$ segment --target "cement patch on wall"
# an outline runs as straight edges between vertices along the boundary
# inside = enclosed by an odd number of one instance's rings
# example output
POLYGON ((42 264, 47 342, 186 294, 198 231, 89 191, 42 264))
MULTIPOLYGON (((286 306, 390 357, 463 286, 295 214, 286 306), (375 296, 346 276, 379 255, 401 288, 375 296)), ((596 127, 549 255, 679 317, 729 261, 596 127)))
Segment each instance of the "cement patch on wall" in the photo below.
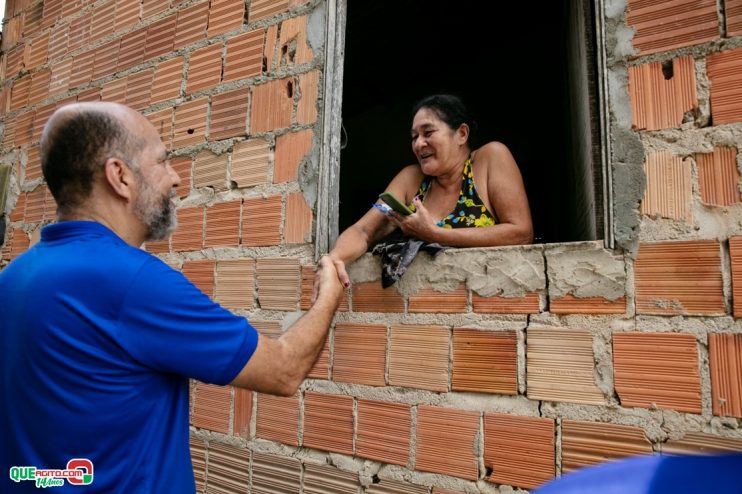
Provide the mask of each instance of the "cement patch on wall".
MULTIPOLYGON (((578 297, 598 297, 615 300, 626 295, 626 271, 624 257, 604 248, 601 241, 591 242, 492 248, 452 249, 445 250, 434 258, 427 254, 419 254, 395 286, 402 295, 412 295, 424 288, 430 288, 442 292, 452 291, 463 283, 471 290, 482 296, 523 297, 528 293, 546 290, 548 277, 548 292, 550 297, 559 298, 569 294, 578 297)), ((367 253, 348 268, 353 283, 379 281, 381 270, 380 258, 367 253)))
MULTIPOLYGON (((428 288, 443 292, 451 291, 463 283, 470 289, 482 296, 522 297, 527 293, 545 289, 546 283, 543 246, 526 246, 491 248, 448 249, 440 253, 434 258, 425 253, 419 254, 396 285, 399 292, 404 295, 415 294, 419 289, 428 288)), ((354 283, 380 280, 381 266, 379 258, 370 254, 366 254, 349 267, 349 274, 354 283)))
POLYGON ((545 253, 549 283, 548 290, 550 298, 560 298, 570 294, 576 297, 602 297, 613 301, 626 295, 626 272, 624 258, 602 247, 602 242, 585 242, 564 245, 546 246, 545 253))

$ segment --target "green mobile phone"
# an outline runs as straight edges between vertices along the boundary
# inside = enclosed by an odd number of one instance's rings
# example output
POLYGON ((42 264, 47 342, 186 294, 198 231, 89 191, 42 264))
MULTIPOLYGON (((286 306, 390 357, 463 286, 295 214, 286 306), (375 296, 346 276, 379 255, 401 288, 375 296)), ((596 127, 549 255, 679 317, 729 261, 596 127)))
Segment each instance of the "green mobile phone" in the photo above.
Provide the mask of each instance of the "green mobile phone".
POLYGON ((392 208, 396 212, 403 215, 407 215, 412 214, 412 211, 401 201, 395 196, 391 192, 385 191, 379 195, 379 198, 392 208))

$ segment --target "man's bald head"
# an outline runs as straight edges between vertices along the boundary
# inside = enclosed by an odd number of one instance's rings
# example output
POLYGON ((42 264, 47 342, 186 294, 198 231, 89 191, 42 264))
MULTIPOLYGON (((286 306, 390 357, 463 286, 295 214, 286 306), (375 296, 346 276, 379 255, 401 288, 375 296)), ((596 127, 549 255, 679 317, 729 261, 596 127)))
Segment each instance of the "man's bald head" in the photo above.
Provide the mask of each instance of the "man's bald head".
POLYGON ((124 105, 100 102, 71 104, 60 108, 53 114, 45 126, 41 141, 41 163, 44 177, 56 201, 61 214, 68 213, 81 206, 91 194, 96 173, 102 171, 107 158, 117 157, 133 167, 137 152, 142 144, 141 139, 131 131, 137 118, 145 118, 124 105))

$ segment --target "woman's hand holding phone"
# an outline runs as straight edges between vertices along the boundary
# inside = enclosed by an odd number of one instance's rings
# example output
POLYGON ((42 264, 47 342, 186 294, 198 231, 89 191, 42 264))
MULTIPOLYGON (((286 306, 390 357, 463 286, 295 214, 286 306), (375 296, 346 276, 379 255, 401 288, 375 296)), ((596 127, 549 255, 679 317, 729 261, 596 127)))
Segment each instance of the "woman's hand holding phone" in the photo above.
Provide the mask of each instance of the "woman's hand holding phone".
POLYGON ((402 215, 408 215, 413 214, 411 210, 391 192, 385 191, 379 195, 379 198, 396 212, 402 215))

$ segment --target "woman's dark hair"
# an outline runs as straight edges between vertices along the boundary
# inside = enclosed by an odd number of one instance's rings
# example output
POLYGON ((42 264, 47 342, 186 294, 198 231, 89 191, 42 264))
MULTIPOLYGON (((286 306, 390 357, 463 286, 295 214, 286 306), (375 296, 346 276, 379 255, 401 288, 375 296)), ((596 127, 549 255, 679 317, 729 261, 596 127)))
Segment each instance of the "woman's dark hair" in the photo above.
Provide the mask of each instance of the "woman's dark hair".
POLYGON ((424 108, 431 110, 444 122, 452 129, 458 129, 460 125, 467 124, 470 130, 468 142, 471 148, 476 147, 476 141, 477 123, 469 112, 461 98, 455 95, 447 94, 437 94, 428 96, 420 100, 413 106, 412 113, 412 119, 418 111, 424 108))
POLYGON ((44 177, 61 213, 80 206, 91 193, 94 175, 100 170, 108 157, 117 156, 131 163, 132 150, 129 133, 117 119, 103 112, 86 110, 65 118, 43 136, 41 144, 41 164, 44 177))

